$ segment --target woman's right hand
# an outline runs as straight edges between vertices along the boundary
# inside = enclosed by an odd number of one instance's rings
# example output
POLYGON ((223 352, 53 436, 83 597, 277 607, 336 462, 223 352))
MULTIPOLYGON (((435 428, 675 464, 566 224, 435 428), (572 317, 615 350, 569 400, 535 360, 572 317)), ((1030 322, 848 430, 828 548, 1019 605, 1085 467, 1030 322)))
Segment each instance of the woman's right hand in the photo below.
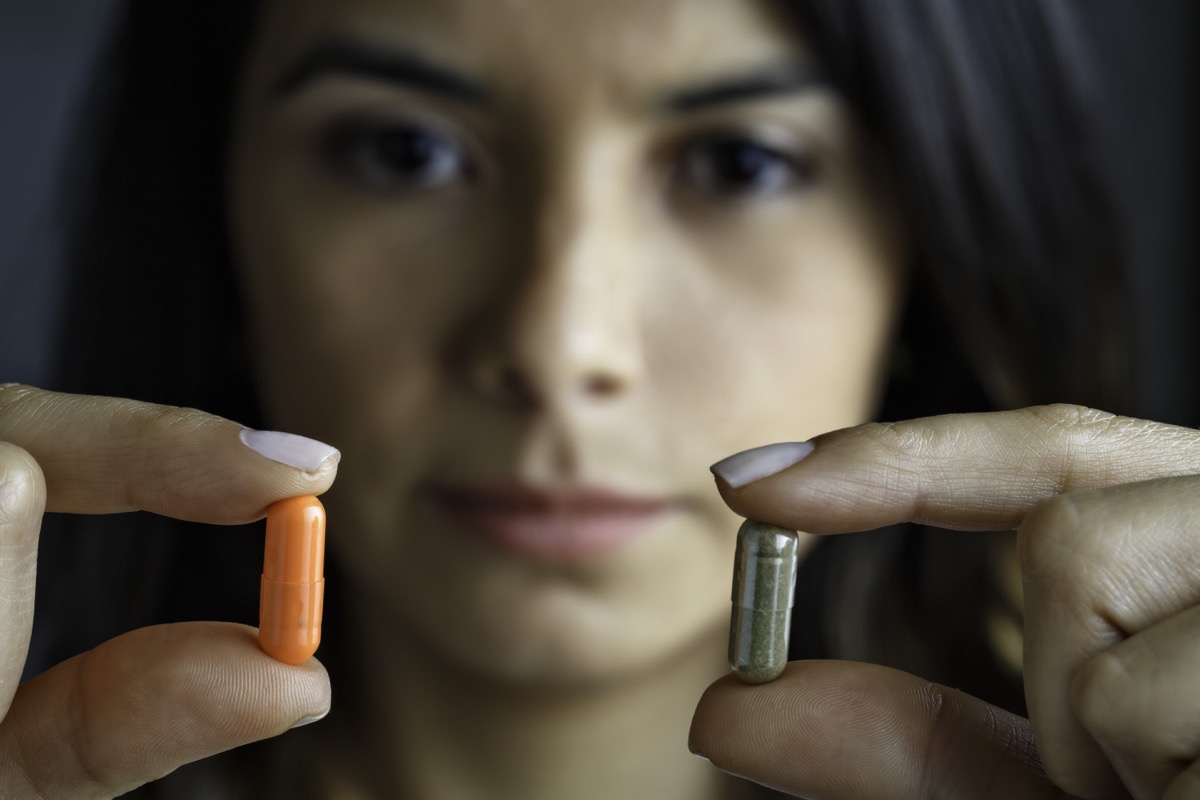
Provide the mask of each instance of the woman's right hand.
POLYGON ((337 451, 297 437, 282 442, 300 447, 299 468, 262 456, 240 441, 241 425, 197 411, 115 399, 59 394, 11 384, 0 390, 0 798, 94 798, 115 796, 168 773, 183 764, 286 731, 298 723, 325 715, 331 693, 325 670, 314 658, 295 668, 273 660, 258 648, 254 628, 229 623, 199 622, 149 627, 118 636, 19 685, 33 622, 37 543, 44 511, 97 514, 141 510, 204 523, 235 524, 261 519, 270 503, 286 497, 325 492, 336 476, 337 451))

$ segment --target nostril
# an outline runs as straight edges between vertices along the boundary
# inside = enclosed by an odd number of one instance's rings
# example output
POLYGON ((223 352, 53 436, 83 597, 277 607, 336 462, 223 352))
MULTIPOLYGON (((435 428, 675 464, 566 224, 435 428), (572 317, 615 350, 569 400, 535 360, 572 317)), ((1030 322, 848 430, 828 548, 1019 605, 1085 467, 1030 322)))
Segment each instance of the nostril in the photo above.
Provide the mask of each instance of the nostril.
POLYGON ((483 397, 506 406, 519 407, 526 407, 537 404, 536 390, 520 369, 499 359, 479 358, 461 371, 468 387, 483 397))
POLYGON ((572 395, 575 400, 596 401, 613 399, 629 389, 629 377, 617 370, 600 368, 576 370, 546 367, 536 370, 524 369, 513 359, 485 356, 478 356, 459 366, 458 373, 468 389, 491 401, 510 407, 535 408, 560 401, 569 401, 572 395))
POLYGON ((621 381, 612 375, 604 374, 594 374, 586 377, 583 384, 584 393, 590 396, 598 398, 606 398, 611 397, 619 393, 622 387, 621 381))
POLYGON ((517 368, 506 366, 497 369, 494 375, 494 387, 498 396, 510 400, 527 400, 532 397, 533 393, 528 382, 517 368))

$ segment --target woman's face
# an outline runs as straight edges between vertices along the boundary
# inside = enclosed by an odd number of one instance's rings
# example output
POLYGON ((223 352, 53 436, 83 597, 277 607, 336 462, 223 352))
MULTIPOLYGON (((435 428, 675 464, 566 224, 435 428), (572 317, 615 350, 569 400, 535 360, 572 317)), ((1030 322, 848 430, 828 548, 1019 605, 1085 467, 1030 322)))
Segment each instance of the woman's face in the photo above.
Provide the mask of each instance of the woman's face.
POLYGON ((742 0, 437 0, 296 0, 269 3, 247 65, 233 137, 231 226, 254 325, 256 369, 273 423, 330 441, 344 456, 331 498, 331 542, 355 588, 376 608, 373 628, 414 632, 434 651, 472 669, 516 680, 575 683, 614 678, 660 661, 726 626, 736 519, 719 500, 706 466, 733 451, 860 422, 871 413, 903 284, 902 245, 891 197, 869 165, 864 141, 843 101, 821 82, 809 49, 770 5, 742 0))

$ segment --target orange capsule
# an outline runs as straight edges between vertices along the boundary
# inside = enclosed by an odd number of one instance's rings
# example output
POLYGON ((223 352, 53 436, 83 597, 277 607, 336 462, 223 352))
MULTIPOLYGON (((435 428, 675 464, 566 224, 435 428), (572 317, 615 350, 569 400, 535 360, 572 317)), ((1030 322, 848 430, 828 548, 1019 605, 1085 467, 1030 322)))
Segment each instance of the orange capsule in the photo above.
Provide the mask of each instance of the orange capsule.
POLYGON ((315 496, 303 496, 283 500, 270 505, 267 515, 264 562, 261 584, 259 641, 261 649, 274 658, 287 664, 300 664, 311 656, 319 648, 324 586, 323 571, 326 519, 324 507, 315 496))

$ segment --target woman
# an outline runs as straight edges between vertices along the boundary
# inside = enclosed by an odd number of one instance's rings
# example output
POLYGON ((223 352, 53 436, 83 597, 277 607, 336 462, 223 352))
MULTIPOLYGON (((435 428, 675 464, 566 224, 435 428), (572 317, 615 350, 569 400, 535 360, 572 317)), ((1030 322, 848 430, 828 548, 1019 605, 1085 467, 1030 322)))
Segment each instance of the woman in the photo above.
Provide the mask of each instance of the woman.
MULTIPOLYGON (((13 552, 28 559, 39 517, 38 462, 50 509, 91 513, 139 508, 205 523, 250 522, 277 498, 329 490, 333 574, 325 650, 339 698, 330 717, 256 751, 180 771, 159 786, 168 795, 437 797, 744 797, 760 790, 685 754, 682 740, 726 770, 796 795, 832 797, 959 795, 1059 796, 1051 781, 1079 797, 1186 792, 1188 635, 1194 591, 1178 523, 1192 511, 1193 433, 1068 406, 873 426, 723 460, 729 453, 884 418, 1065 400, 1125 411, 1121 266, 1087 156, 1086 77, 1061 8, 973 8, 969 19, 939 6, 762 3, 331 2, 224 9, 142 6, 130 10, 94 208, 82 228, 63 389, 199 407, 242 423, 301 433, 283 452, 236 424, 193 411, 5 388, 0 419, 14 479, 13 552), (809 540, 797 606, 797 655, 873 659, 923 676, 840 662, 804 661, 759 690, 719 681, 725 642, 732 538, 738 524, 699 466, 715 462, 721 496, 739 513, 821 534, 915 522, 959 528, 1022 528, 1021 566, 1011 539, 911 531, 809 540), (1020 710, 1019 573, 1026 580, 1026 691, 1038 744, 1023 719, 925 680, 965 687, 1020 710), (1167 653, 1176 680, 1139 671, 1138 648, 1167 653)), ((331 708, 322 666, 271 663, 239 626, 196 623, 134 631, 29 681, 6 717, 9 795, 97 796, 129 789, 186 762, 320 718, 331 708)), ((98 582, 127 603, 193 602, 148 614, 108 609, 105 621, 240 617, 202 604, 234 568, 256 570, 252 537, 220 537, 205 526, 194 536, 132 538, 98 582)), ((26 635, 32 576, 12 558, 11 642, 26 635)), ((60 584, 45 591, 51 615, 80 602, 60 584)), ((52 618, 36 649, 57 658, 63 631, 52 618)), ((228 591, 254 598, 254 576, 228 577, 228 591)))

